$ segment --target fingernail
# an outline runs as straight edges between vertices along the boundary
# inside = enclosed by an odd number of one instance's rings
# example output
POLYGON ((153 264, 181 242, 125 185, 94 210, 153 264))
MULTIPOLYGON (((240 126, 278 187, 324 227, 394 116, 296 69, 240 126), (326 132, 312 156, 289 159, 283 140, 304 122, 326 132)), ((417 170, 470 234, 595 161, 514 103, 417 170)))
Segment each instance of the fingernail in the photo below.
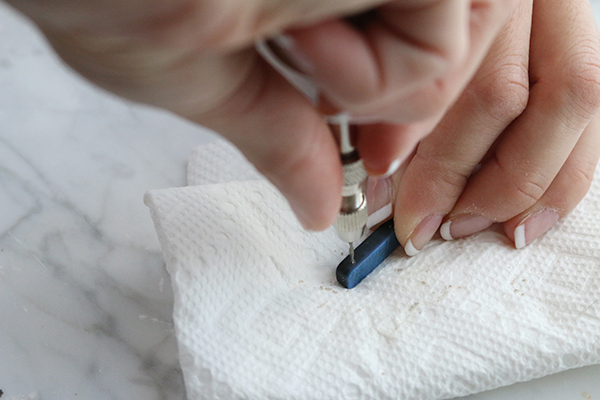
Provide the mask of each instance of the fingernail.
POLYGON ((326 117, 327 123, 331 124, 335 124, 339 125, 346 124, 350 123, 350 114, 347 112, 339 112, 339 113, 332 115, 327 115, 326 117))
POLYGON ((327 115, 326 119, 328 123, 337 124, 346 123, 350 123, 354 125, 367 124, 373 124, 381 121, 381 117, 367 116, 359 116, 353 115, 347 112, 343 112, 333 115, 327 115))
POLYGON ((367 204, 369 215, 367 222, 367 228, 370 229, 374 226, 388 219, 392 213, 392 183, 391 178, 383 179, 372 177, 367 177, 367 191, 366 189, 367 204))
POLYGON ((371 229, 371 228, 388 219, 392 216, 393 210, 392 204, 391 202, 386 205, 368 216, 367 221, 367 229, 371 229))
POLYGON ((444 215, 442 214, 432 214, 422 220, 412 233, 404 248, 405 252, 408 256, 414 256, 429 242, 439 227, 444 215))
POLYGON ((272 38, 270 41, 281 54, 276 54, 281 58, 283 62, 295 68, 304 73, 311 74, 314 70, 313 64, 309 59, 298 47, 295 41, 291 36, 285 34, 281 34, 272 38))
POLYGON ((402 166, 403 162, 407 159, 408 155, 404 155, 391 161, 389 164, 384 163, 384 160, 378 159, 374 159, 364 160, 364 166, 369 176, 372 176, 381 179, 389 178, 402 166))
POLYGON ((396 159, 389 165, 388 169, 380 178, 384 179, 389 177, 395 173, 401 165, 402 161, 401 159, 396 159))
POLYGON ((369 176, 367 179, 367 189, 366 191, 368 210, 370 214, 389 204, 392 200, 392 178, 378 178, 369 176))
POLYGON ((478 232, 492 225, 492 221, 479 215, 463 215, 454 219, 447 221, 441 226, 440 231, 442 238, 448 241, 468 236, 478 232))
POLYGON ((382 121, 381 117, 374 116, 360 115, 350 115, 350 122, 353 124, 359 125, 364 124, 372 124, 377 123, 382 121))
POLYGON ((560 219, 559 214, 552 210, 543 210, 531 215, 515 228, 514 234, 515 246, 518 250, 529 244, 548 230, 560 219))

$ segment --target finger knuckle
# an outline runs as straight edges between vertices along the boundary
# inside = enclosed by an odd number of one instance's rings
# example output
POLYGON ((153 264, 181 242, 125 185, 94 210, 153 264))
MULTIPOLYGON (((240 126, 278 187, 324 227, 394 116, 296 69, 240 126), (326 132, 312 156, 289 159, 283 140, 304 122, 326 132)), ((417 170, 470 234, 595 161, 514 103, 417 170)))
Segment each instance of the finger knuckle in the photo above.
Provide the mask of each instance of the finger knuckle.
POLYGON ((592 182, 596 166, 594 162, 584 160, 580 160, 573 163, 566 171, 569 177, 569 181, 571 185, 569 189, 572 194, 576 194, 580 199, 586 194, 590 187, 592 182))
POLYGON ((561 74, 562 78, 560 85, 568 94, 571 106, 576 114, 585 119, 591 118, 600 108, 600 55, 597 42, 589 39, 580 41, 579 45, 572 55, 565 60, 565 66, 561 74))
POLYGON ((499 176, 502 176, 509 191, 507 195, 518 203, 528 207, 538 201, 546 191, 547 187, 546 181, 548 180, 544 173, 540 171, 536 172, 535 169, 527 165, 523 166, 519 166, 516 162, 505 162, 500 158, 494 158, 491 162, 496 163, 496 167, 500 170, 499 176))
POLYGON ((431 181, 436 188, 438 193, 452 193, 457 191, 461 191, 466 185, 468 181, 468 176, 463 174, 458 171, 450 170, 439 170, 439 174, 431 181))
POLYGON ((545 188, 541 185, 535 181, 531 179, 526 179, 522 180, 516 179, 511 182, 515 189, 515 193, 529 204, 533 204, 539 200, 545 192, 545 188))
POLYGON ((457 196, 467 184, 470 174, 470 169, 465 167, 463 163, 459 162, 451 162, 442 154, 430 154, 424 155, 417 152, 411 163, 412 164, 425 166, 421 170, 421 180, 427 182, 430 187, 434 188, 436 193, 451 193, 457 196))
POLYGON ((471 89, 487 114, 492 118, 501 122, 511 121, 518 117, 524 110, 527 104, 529 96, 529 81, 526 63, 519 60, 508 61, 511 59, 507 58, 488 74, 473 82, 471 89))

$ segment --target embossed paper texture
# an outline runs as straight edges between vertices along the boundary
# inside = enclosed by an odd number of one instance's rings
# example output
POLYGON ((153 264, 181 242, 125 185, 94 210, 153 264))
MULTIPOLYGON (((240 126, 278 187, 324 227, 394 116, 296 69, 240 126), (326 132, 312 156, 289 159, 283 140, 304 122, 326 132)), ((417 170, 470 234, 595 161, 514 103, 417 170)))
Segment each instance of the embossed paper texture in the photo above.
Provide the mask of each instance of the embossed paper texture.
MULTIPOLYGON (((247 170, 247 163, 224 143, 195 150, 189 165, 189 182, 197 186, 153 191, 146 195, 174 287, 175 302, 174 319, 179 343, 180 357, 189 399, 441 399, 470 394, 600 361, 600 192, 597 181, 579 207, 545 236, 518 252, 503 235, 491 229, 467 239, 450 242, 434 241, 417 256, 409 259, 400 248, 355 289, 345 290, 334 281, 334 270, 348 248, 333 232, 311 233, 302 230, 282 197, 255 172, 238 174, 245 180, 220 183, 217 171, 204 176, 215 165, 212 154, 231 159, 227 166, 247 170)), ((228 178, 237 176, 229 169, 228 178)))

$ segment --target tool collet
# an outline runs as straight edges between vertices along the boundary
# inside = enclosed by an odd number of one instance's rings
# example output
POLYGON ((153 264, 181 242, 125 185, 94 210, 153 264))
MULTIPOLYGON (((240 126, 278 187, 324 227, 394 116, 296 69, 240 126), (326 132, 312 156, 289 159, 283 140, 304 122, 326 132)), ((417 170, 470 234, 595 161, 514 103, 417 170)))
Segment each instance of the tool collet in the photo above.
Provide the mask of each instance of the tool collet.
POLYGON ((352 260, 354 246, 354 242, 360 240, 366 229, 368 213, 367 209, 366 188, 367 173, 364 168, 362 160, 353 144, 354 128, 347 121, 343 121, 337 124, 330 124, 331 128, 335 135, 339 145, 344 179, 342 191, 342 200, 341 207, 336 220, 334 223, 334 227, 340 239, 349 243, 350 253, 352 260))

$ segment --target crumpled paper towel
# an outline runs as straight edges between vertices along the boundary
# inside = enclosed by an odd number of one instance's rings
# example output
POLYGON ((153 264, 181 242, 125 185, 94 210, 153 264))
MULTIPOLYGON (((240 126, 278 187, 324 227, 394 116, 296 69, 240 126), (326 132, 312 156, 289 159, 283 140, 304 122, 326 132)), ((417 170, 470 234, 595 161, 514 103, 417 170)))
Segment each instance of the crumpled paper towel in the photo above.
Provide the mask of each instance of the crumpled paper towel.
POLYGON ((571 368, 600 363, 600 188, 597 178, 588 196, 570 216, 527 248, 517 251, 502 234, 491 229, 467 239, 450 242, 434 241, 417 256, 408 259, 400 248, 355 289, 345 290, 335 282, 334 271, 346 249, 331 230, 320 233, 303 232, 282 197, 229 145, 219 142, 195 151, 189 163, 189 182, 195 186, 148 192, 146 201, 151 210, 174 289, 174 320, 188 399, 440 399, 461 396, 547 375, 571 368), (238 181, 222 183, 220 176, 227 178, 238 181))

